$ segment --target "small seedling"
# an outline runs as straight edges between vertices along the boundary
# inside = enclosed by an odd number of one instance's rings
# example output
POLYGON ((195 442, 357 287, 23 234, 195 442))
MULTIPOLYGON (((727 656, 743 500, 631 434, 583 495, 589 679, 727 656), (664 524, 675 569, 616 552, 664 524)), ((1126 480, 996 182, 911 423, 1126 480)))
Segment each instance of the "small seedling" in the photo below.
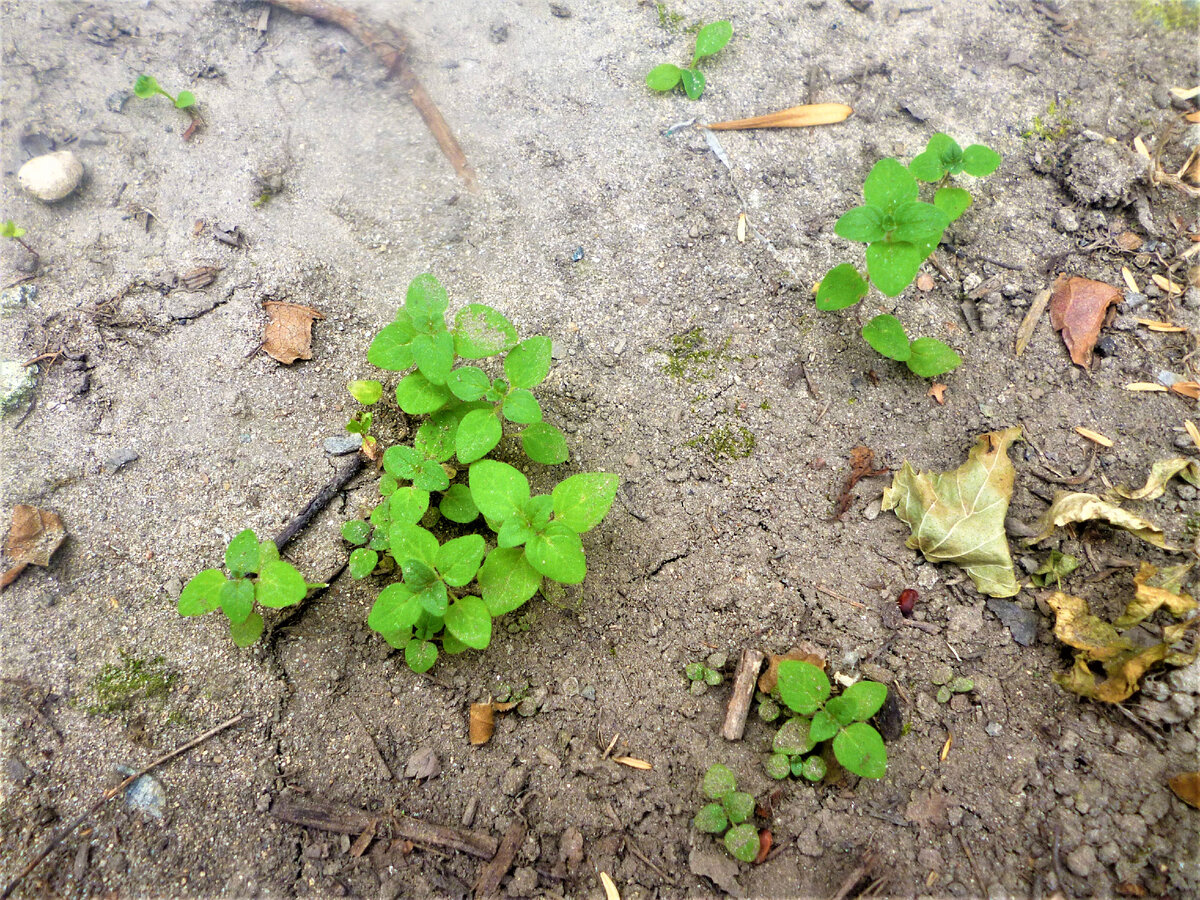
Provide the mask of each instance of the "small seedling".
POLYGON ((664 63, 651 70, 646 77, 646 83, 653 90, 661 92, 673 91, 677 86, 682 86, 687 96, 694 101, 702 96, 706 86, 705 76, 698 67, 699 61, 720 51, 731 39, 733 32, 731 23, 727 21, 718 21, 705 26, 697 32, 694 54, 690 66, 685 69, 669 63, 664 63))
POLYGON ((156 95, 161 95, 167 98, 177 109, 186 109, 195 105, 196 101, 194 95, 189 91, 184 90, 173 96, 161 87, 153 76, 147 75, 142 75, 137 78, 134 87, 135 95, 143 99, 148 99, 156 95))
POLYGON ((1030 577, 1035 586, 1044 587, 1053 581, 1061 590, 1061 580, 1076 570, 1080 564, 1080 560, 1072 555, 1063 553, 1056 549, 1051 551, 1047 559, 1030 577))
MULTIPOLYGON (((835 233, 843 238, 866 244, 867 279, 853 263, 843 263, 828 271, 816 289, 816 308, 829 311, 852 307, 868 293, 871 283, 888 297, 898 296, 911 284, 924 260, 934 252, 949 224, 959 218, 971 203, 971 195, 965 189, 946 185, 950 178, 961 173, 981 177, 993 172, 1000 164, 1000 155, 978 143, 963 149, 949 136, 939 133, 931 138, 926 149, 907 167, 891 157, 880 160, 871 170, 863 186, 864 204, 845 213, 835 225, 835 233), (938 183, 932 203, 919 201, 919 181, 938 183)), ((962 362, 957 353, 941 341, 929 337, 909 338, 897 317, 885 313, 872 319, 862 329, 862 337, 882 356, 906 363, 910 370, 921 377, 933 377, 951 371, 962 362)))
POLYGON ((940 686, 936 698, 939 704, 947 704, 955 693, 967 693, 975 689, 973 679, 963 676, 954 676, 947 667, 936 673, 931 679, 932 683, 940 686))
POLYGON ((724 765, 716 764, 708 769, 703 778, 702 792, 711 802, 701 808, 693 820, 694 827, 701 832, 723 837, 723 843, 730 854, 742 862, 751 863, 757 858, 760 848, 759 832, 750 821, 754 814, 756 804, 751 794, 737 790, 735 774, 724 765))
POLYGON ((719 670, 711 668, 700 662, 694 662, 686 665, 684 671, 688 680, 694 685, 701 684, 714 687, 722 683, 723 677, 719 670))
POLYGON ((881 736, 867 721, 882 707, 887 695, 886 685, 870 681, 858 681, 836 697, 831 698, 832 689, 828 678, 819 667, 806 661, 786 660, 779 663, 777 687, 781 700, 795 715, 780 728, 773 741, 773 754, 765 763, 767 774, 779 780, 790 774, 816 782, 826 775, 826 762, 818 755, 808 756, 823 743, 831 740, 834 757, 847 770, 862 777, 882 778, 886 771, 886 750, 881 736))
MULTIPOLYGON (((357 416, 352 418, 345 426, 348 432, 361 435, 363 440, 363 453, 373 460, 377 457, 375 450, 377 442, 370 434, 373 423, 373 413, 365 409, 357 416)), ((363 406, 372 406, 381 399, 383 390, 381 382, 374 380, 356 380, 347 385, 348 392, 363 406)))
POLYGON ((22 238, 26 233, 26 229, 18 225, 11 219, 0 223, 0 237, 8 238, 13 240, 27 251, 33 257, 35 270, 40 260, 39 254, 30 247, 22 238))

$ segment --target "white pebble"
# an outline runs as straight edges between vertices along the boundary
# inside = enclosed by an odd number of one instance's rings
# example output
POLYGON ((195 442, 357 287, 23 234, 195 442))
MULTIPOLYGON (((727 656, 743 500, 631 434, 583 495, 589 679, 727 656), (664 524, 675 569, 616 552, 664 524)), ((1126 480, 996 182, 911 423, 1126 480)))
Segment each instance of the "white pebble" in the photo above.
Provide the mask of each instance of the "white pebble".
POLYGON ((52 202, 65 198, 77 188, 84 174, 83 166, 71 151, 59 151, 32 158, 19 169, 18 178, 21 187, 30 195, 45 202, 52 202))

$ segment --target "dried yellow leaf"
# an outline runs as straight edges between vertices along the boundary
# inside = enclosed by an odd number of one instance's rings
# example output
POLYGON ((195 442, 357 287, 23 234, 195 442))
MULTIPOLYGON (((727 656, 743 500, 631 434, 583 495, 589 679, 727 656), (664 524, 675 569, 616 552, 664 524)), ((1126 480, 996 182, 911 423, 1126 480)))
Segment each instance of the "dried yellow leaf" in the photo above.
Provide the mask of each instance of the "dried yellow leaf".
POLYGON ((944 762, 947 758, 953 742, 953 738, 952 734, 949 734, 939 755, 939 760, 944 762))
POLYGON ((852 108, 844 104, 832 103, 797 105, 777 112, 743 119, 727 121, 707 125, 710 130, 738 130, 760 128, 801 127, 837 123, 844 120, 853 112, 852 108))
POLYGON ((1186 332, 1186 327, 1175 325, 1171 323, 1162 321, 1138 318, 1137 322, 1152 331, 1161 332, 1186 332))
POLYGON ((1114 445, 1113 441, 1105 436, 1099 433, 1083 427, 1076 427, 1074 430, 1083 437, 1095 443, 1110 449, 1114 445))
POLYGON ((1159 288, 1169 293, 1178 294, 1182 293, 1182 287, 1164 276, 1157 274, 1152 274, 1152 279, 1159 288))
POLYGON ((1133 275, 1128 267, 1122 267, 1121 273, 1123 279, 1130 290, 1136 293, 1140 293, 1140 289, 1133 275))
POLYGON ((747 218, 744 212, 739 214, 737 224, 737 239, 739 243, 744 243, 746 239, 747 227, 747 218))
POLYGON ((1191 399, 1200 400, 1200 383, 1194 382, 1177 382, 1170 386, 1170 391, 1191 399))
POLYGON ((1037 322, 1043 313, 1053 293, 1049 290, 1043 290, 1034 299, 1018 330, 1015 351, 1016 356, 1020 357, 1028 345, 1036 326, 1037 322))
POLYGON ((1167 387, 1156 383, 1130 383, 1125 386, 1125 390, 1139 392, 1167 392, 1167 387))
POLYGON ((600 871, 600 876, 601 882, 606 896, 606 900, 621 900, 620 895, 611 877, 606 872, 600 871))
POLYGON ((1171 87, 1170 91, 1171 95, 1181 100, 1188 100, 1200 96, 1200 86, 1192 88, 1171 87))
POLYGON ((649 770, 653 768, 650 762, 633 757, 623 756, 621 757, 614 757, 613 761, 631 768, 643 770, 649 770))
POLYGON ((1144 142, 1140 136, 1136 136, 1133 140, 1134 148, 1138 154, 1147 160, 1151 159, 1150 154, 1144 142))
POLYGON ((1185 420, 1185 427, 1189 435, 1198 449, 1200 449, 1200 429, 1190 420, 1185 420))

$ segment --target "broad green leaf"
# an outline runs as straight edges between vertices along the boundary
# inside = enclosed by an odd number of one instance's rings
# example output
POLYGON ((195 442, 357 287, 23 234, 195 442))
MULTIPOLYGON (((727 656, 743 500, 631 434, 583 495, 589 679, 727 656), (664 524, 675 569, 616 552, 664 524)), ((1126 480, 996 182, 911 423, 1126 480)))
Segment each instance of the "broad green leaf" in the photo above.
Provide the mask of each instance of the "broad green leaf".
POLYGON ((442 465, 434 460, 426 460, 421 463, 420 472, 413 478, 413 486, 422 490, 431 492, 447 490, 449 484, 449 477, 442 465))
POLYGON ((253 609, 255 592, 253 583, 249 579, 243 578, 237 578, 226 582, 221 588, 221 608, 231 623, 243 623, 253 609))
POLYGON ((142 75, 135 80, 134 91, 135 95, 143 99, 147 99, 153 96, 161 90, 154 76, 142 75))
POLYGON ((945 213, 951 221, 956 221, 971 204, 971 196, 969 192, 961 188, 949 187, 942 187, 935 192, 934 205, 945 213))
POLYGON ((260 568, 267 563, 279 560, 279 549, 273 540, 268 539, 260 542, 260 551, 259 566, 260 568))
POLYGON ((818 782, 824 778, 827 773, 827 766, 824 760, 819 756, 816 755, 806 758, 800 766, 800 775, 805 779, 812 782, 818 782))
POLYGON ((414 278, 407 289, 404 309, 416 321, 432 321, 441 320, 448 306, 448 297, 445 289, 434 275, 427 273, 421 273, 414 278))
POLYGON ((893 241, 904 241, 916 244, 925 241, 937 241, 950 222, 948 215, 935 205, 917 201, 913 201, 899 206, 893 215, 894 226, 890 235, 893 241))
POLYGON ((456 313, 454 321, 454 335, 455 351, 458 356, 465 359, 482 359, 504 352, 516 345, 518 338, 516 330, 506 317, 491 307, 481 304, 467 304, 456 313))
POLYGON ((838 733, 833 740, 834 754, 840 764, 848 770, 862 777, 878 779, 883 778, 886 772, 887 754, 882 738, 874 728, 864 722, 855 722, 838 733))
POLYGON ((503 522, 530 498, 529 482, 523 474, 510 465, 492 460, 480 460, 470 465, 468 481, 472 497, 477 507, 487 519, 503 522))
POLYGON ((702 96, 706 87, 706 80, 703 72, 696 68, 690 68, 682 71, 680 79, 686 95, 692 100, 697 100, 702 96))
MULTIPOLYGON (((809 740, 814 745, 831 738, 836 734, 840 727, 839 723, 835 719, 829 710, 818 710, 814 715, 809 726, 809 740)), ((830 701, 829 706, 832 706, 834 701, 830 701)))
POLYGON ((445 493, 439 505, 439 510, 443 516, 453 522, 464 524, 474 521, 480 514, 472 498, 469 488, 463 484, 453 484, 445 493))
POLYGON ((410 626, 409 628, 399 629, 391 631, 379 632, 386 642, 395 649, 403 650, 413 638, 413 630, 410 626))
POLYGON ((367 358, 369 363, 384 370, 401 372, 411 368, 414 362, 411 344, 415 333, 410 322, 398 320, 384 327, 376 336, 369 347, 367 358))
POLYGON ((458 429, 455 439, 455 445, 459 462, 469 464, 487 455, 501 440, 503 433, 503 428, 492 408, 470 411, 463 419, 458 429))
POLYGON ((731 824, 739 824, 748 820, 754 815, 755 801, 753 795, 743 791, 734 790, 727 793, 722 797, 721 803, 731 824))
POLYGON ((449 540, 438 549, 436 559, 436 567, 448 585, 455 587, 464 586, 474 579, 482 561, 485 549, 484 537, 473 534, 449 540))
POLYGON ((1027 539, 1026 543, 1031 546, 1040 542, 1050 536, 1054 529, 1069 524, 1096 520, 1105 521, 1114 526, 1125 530, 1144 541, 1160 548, 1166 548, 1163 530, 1150 521, 1120 508, 1094 494, 1059 491, 1042 517, 1039 533, 1027 539))
POLYGON ((373 405, 381 399, 383 388, 381 382, 374 380, 354 380, 347 385, 348 390, 357 402, 364 406, 373 405))
POLYGON ((775 752, 791 756, 795 756, 810 752, 815 746, 810 737, 810 720, 803 717, 795 717, 789 719, 775 734, 772 747, 775 752))
POLYGON ((880 291, 888 296, 898 296, 911 283, 925 258, 920 248, 911 243, 879 241, 869 245, 866 251, 867 268, 871 280, 880 291))
POLYGON ((551 362, 551 340, 544 336, 534 336, 520 343, 506 355, 503 365, 505 374, 512 387, 529 389, 541 383, 548 374, 551 362))
POLYGON ((427 671, 435 664, 438 654, 437 648, 432 642, 412 640, 405 645, 404 649, 405 661, 413 672, 420 673, 427 671))
POLYGON ((390 510, 389 522, 415 525, 425 514, 429 507, 430 497, 430 492, 413 487, 403 487, 395 489, 389 500, 390 510))
POLYGON ((432 566, 414 557, 409 557, 400 563, 402 570, 405 584, 410 587, 413 592, 418 594, 439 580, 439 575, 432 566))
POLYGON ((757 858, 761 845, 758 831, 752 824, 744 823, 732 826, 724 835, 724 843, 729 853, 741 862, 751 863, 757 858))
POLYGON ((461 366, 451 372, 446 382, 447 386, 456 398, 465 401, 473 401, 481 399, 491 385, 491 381, 483 370, 474 366, 461 366))
POLYGON ((786 754, 780 753, 772 753, 763 764, 767 775, 773 779, 780 780, 787 778, 790 773, 790 759, 786 754))
POLYGON ((567 526, 577 533, 584 533, 603 520, 614 500, 619 486, 619 476, 607 473, 581 473, 563 480, 552 491, 553 508, 556 521, 567 526))
POLYGON ((1013 491, 1014 468, 1007 455, 1007 448, 1022 435, 1020 426, 981 435, 963 465, 951 472, 918 474, 907 461, 883 495, 882 510, 896 510, 896 515, 910 527, 912 534, 907 541, 908 548, 919 549, 930 562, 953 562, 965 570, 981 593, 994 597, 1012 597, 1021 589, 1015 578, 1003 523, 1013 491))
POLYGON ((383 465, 386 472, 397 478, 405 480, 411 480, 418 474, 423 457, 418 451, 411 447, 404 445, 393 445, 384 452, 383 459, 383 465))
POLYGON ((439 618, 445 615, 448 607, 448 594, 446 584, 439 580, 435 580, 414 595, 424 611, 430 615, 439 618))
POLYGON ((553 512, 553 501, 551 496, 547 495, 533 496, 522 506, 522 515, 536 532, 542 532, 549 523, 553 512))
POLYGON ((697 32, 694 60, 698 60, 712 55, 720 51, 731 39, 733 32, 731 23, 727 21, 717 21, 704 26, 697 32))
POLYGON ((938 158, 946 162, 954 162, 961 159, 962 153, 960 145, 949 135, 939 132, 931 136, 927 144, 926 151, 936 154, 938 158))
POLYGON ((527 560, 532 567, 543 575, 565 584, 576 584, 582 582, 586 575, 586 560, 578 533, 561 523, 553 522, 540 534, 535 535, 527 542, 525 551, 527 560))
POLYGON ((867 204, 878 208, 886 214, 893 212, 901 204, 918 199, 918 185, 912 174, 897 160, 890 158, 883 158, 876 163, 864 182, 863 194, 867 204))
POLYGON ((812 716, 830 695, 831 686, 827 676, 819 667, 806 661, 784 659, 778 665, 777 685, 781 698, 788 707, 803 716, 812 716))
POLYGON ((720 835, 724 833, 729 824, 725 811, 719 803, 710 803, 701 808, 693 820, 693 826, 703 833, 720 835))
POLYGON ((379 560, 379 555, 375 550, 367 548, 357 548, 351 552, 348 563, 348 568, 352 579, 359 580, 368 576, 375 570, 379 560))
POLYGON ((900 361, 908 360, 910 343, 902 325, 896 317, 888 314, 882 314, 872 319, 862 330, 863 337, 872 348, 885 357, 900 361))
POLYGON ((441 462, 448 460, 455 454, 456 433, 459 426, 459 420, 450 410, 440 410, 419 427, 413 441, 413 447, 426 458, 441 462))
POLYGON ((916 179, 925 182, 935 182, 941 179, 945 173, 945 169, 938 154, 927 150, 916 156, 909 164, 909 170, 916 179))
POLYGON ((907 361, 908 368, 920 377, 934 377, 953 370, 961 364, 961 358, 955 351, 939 340, 927 337, 920 337, 910 343, 910 355, 907 361))
POLYGON ((719 801, 728 793, 736 790, 736 776, 729 768, 721 764, 715 764, 708 769, 703 776, 701 788, 704 795, 710 799, 719 801))
POLYGON ((497 545, 502 548, 511 548, 520 546, 524 544, 537 533, 520 515, 514 515, 503 522, 497 533, 497 545))
POLYGON ((390 473, 386 473, 380 477, 379 489, 381 496, 388 497, 399 487, 398 479, 390 473))
POLYGON ((504 399, 502 407, 503 416, 511 422, 518 424, 531 424, 540 422, 542 417, 541 408, 533 394, 528 389, 515 388, 504 399))
POLYGON ((260 551, 259 542, 252 530, 246 529, 235 536, 230 542, 225 553, 225 563, 230 572, 236 579, 248 574, 258 570, 260 562, 260 551))
POLYGON ((489 553, 477 575, 482 597, 492 617, 498 617, 519 608, 536 593, 543 579, 528 563, 521 548, 498 548, 489 553))
POLYGON ((883 210, 873 205, 865 205, 851 209, 840 217, 835 225, 834 230, 837 235, 847 240, 868 243, 884 239, 886 233, 883 210))
POLYGON ((372 529, 372 525, 364 520, 357 519, 345 522, 342 526, 341 533, 344 540, 353 545, 361 545, 366 544, 370 536, 372 529))
POLYGON ((646 84, 653 90, 663 92, 672 90, 679 84, 682 74, 682 69, 670 63, 663 63, 650 71, 646 77, 646 84))
POLYGON ((878 712, 886 700, 887 694, 887 687, 881 683, 870 681, 859 681, 852 685, 843 692, 840 698, 851 707, 853 715, 852 721, 866 721, 878 712))
POLYGON ((174 99, 174 106, 179 109, 185 109, 194 106, 196 101, 193 93, 183 89, 174 99))
POLYGON ((382 530, 390 526, 391 522, 390 506, 390 502, 381 502, 372 511, 370 517, 371 524, 378 530, 382 530))
POLYGON ((1000 155, 986 146, 979 144, 969 145, 963 152, 961 164, 963 171, 972 176, 981 177, 991 174, 998 168, 1002 161, 1000 155))
POLYGON ((521 433, 522 447, 527 457, 532 461, 548 465, 554 465, 567 461, 569 454, 564 433, 555 426, 542 422, 527 426, 521 433))
POLYGON ((1036 586, 1044 587, 1053 582, 1061 584, 1061 580, 1077 569, 1080 563, 1078 558, 1069 554, 1064 554, 1056 549, 1052 549, 1048 558, 1036 571, 1031 574, 1031 580, 1036 586))
POLYGON ((414 372, 404 377, 398 384, 396 390, 397 403, 403 411, 411 415, 419 415, 433 413, 445 406, 450 400, 452 395, 446 386, 431 383, 421 372, 414 372))
POLYGON ((390 542, 392 555, 397 562, 401 564, 408 560, 418 560, 431 568, 435 566, 439 544, 437 538, 430 532, 415 524, 395 523, 390 528, 390 542))
POLYGON ((833 267, 822 279, 816 295, 816 305, 818 309, 826 311, 837 310, 851 306, 858 302, 869 290, 868 284, 853 264, 846 263, 833 267))
POLYGON ((386 633, 411 628, 417 621, 421 612, 421 607, 411 589, 402 583, 393 583, 382 590, 376 599, 369 614, 368 621, 369 627, 377 632, 386 633))
MULTIPOLYGON (((854 721, 854 707, 842 697, 834 697, 826 703, 824 712, 831 717, 835 724, 834 733, 841 727, 849 724, 854 721)), ((823 715, 819 711, 816 716, 823 715)))
POLYGON ((442 652, 447 654, 454 655, 462 653, 471 648, 456 638, 452 633, 446 631, 441 635, 442 645, 442 652))
POLYGON ((304 599, 308 590, 306 580, 295 567, 283 560, 277 560, 260 566, 255 592, 257 601, 260 605, 272 608, 281 608, 294 605, 304 599))
POLYGON ((455 601, 447 610, 444 620, 446 630, 468 647, 479 650, 485 649, 489 644, 492 631, 492 617, 486 605, 481 599, 471 596, 465 596, 455 601))
POLYGON ((414 360, 420 372, 434 385, 444 385, 452 370, 454 359, 454 340, 448 332, 442 331, 431 335, 419 333, 414 337, 411 346, 414 360))
POLYGON ((263 616, 252 610, 242 622, 230 622, 230 628, 231 636, 236 646, 243 648, 253 645, 261 636, 264 630, 265 624, 263 616))

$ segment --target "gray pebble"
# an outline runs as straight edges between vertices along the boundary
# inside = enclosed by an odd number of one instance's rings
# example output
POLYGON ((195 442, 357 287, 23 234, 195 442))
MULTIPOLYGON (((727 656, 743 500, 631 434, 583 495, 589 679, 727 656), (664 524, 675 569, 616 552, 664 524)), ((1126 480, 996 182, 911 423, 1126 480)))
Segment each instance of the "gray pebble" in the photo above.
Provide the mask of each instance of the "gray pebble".
POLYGON ((983 278, 976 273, 970 273, 964 277, 962 284, 963 291, 968 294, 977 288, 983 282, 983 278))
POLYGON ((1130 311, 1138 309, 1146 305, 1148 299, 1146 295, 1140 292, 1126 290, 1124 294, 1124 305, 1125 309, 1130 311))
POLYGON ((596 698, 596 691, 595 687, 591 685, 584 686, 580 693, 583 698, 590 701, 594 701, 596 698))
POLYGON ((1068 207, 1057 209, 1053 216, 1053 226, 1062 232, 1071 233, 1078 231, 1080 226, 1078 217, 1074 210, 1068 207))
POLYGON ((1197 450, 1196 446, 1189 435, 1184 434, 1176 436, 1173 440, 1173 445, 1176 449, 1194 452, 1197 450))
POLYGON ((119 470, 130 463, 139 459, 139 454, 131 448, 120 448, 108 456, 104 464, 105 471, 109 474, 114 474, 119 470))
POLYGON ((347 455, 359 449, 362 445, 362 434, 347 434, 330 437, 325 440, 323 446, 326 453, 335 456, 347 455))
POLYGON ((1186 484, 1180 484, 1175 487, 1176 494, 1182 499, 1188 501, 1195 500, 1197 496, 1197 490, 1194 486, 1186 484))
POLYGON ((1194 287, 1189 287, 1187 291, 1184 293, 1182 302, 1185 307, 1189 309, 1200 309, 1200 288, 1194 287))
POLYGON ((1000 312, 991 306, 987 306, 982 308, 979 314, 979 319, 980 327, 986 331, 992 331, 996 329, 1000 323, 1001 317, 1000 312))
POLYGON ((25 367, 20 361, 10 360, 0 360, 0 413, 5 414, 21 406, 32 398, 36 384, 37 365, 25 367))
POLYGON ((1066 862, 1068 869, 1074 874, 1082 878, 1088 878, 1095 869, 1098 861, 1095 849, 1087 845, 1082 845, 1067 855, 1066 862))
POLYGON ((0 317, 24 308, 35 298, 37 291, 36 284, 26 283, 0 291, 0 317))
POLYGON ((1170 107, 1172 98, 1168 87, 1164 84, 1159 84, 1152 89, 1151 96, 1154 103, 1159 109, 1165 109, 1170 107))
POLYGON ((184 586, 182 580, 177 576, 173 576, 163 585, 163 589, 170 599, 177 600, 181 594, 184 586))
POLYGON ((562 681, 560 688, 560 692, 565 696, 570 697, 577 696, 580 692, 580 687, 578 678, 574 676, 569 676, 562 681))
POLYGON ((117 91, 107 96, 105 103, 106 108, 110 111, 118 114, 122 113, 125 105, 132 95, 126 91, 117 91))
POLYGON ((518 766, 511 766, 504 774, 501 779, 500 785, 502 793, 507 796, 515 796, 523 790, 528 780, 528 771, 524 767, 518 766))
POLYGON ((1168 370, 1159 370, 1156 374, 1155 378, 1158 383, 1169 388, 1175 384, 1184 380, 1181 376, 1168 370))
POLYGON ((44 202, 53 202, 67 197, 79 186, 84 174, 83 166, 72 151, 58 151, 29 159, 18 171, 18 181, 22 189, 28 194, 44 202))

